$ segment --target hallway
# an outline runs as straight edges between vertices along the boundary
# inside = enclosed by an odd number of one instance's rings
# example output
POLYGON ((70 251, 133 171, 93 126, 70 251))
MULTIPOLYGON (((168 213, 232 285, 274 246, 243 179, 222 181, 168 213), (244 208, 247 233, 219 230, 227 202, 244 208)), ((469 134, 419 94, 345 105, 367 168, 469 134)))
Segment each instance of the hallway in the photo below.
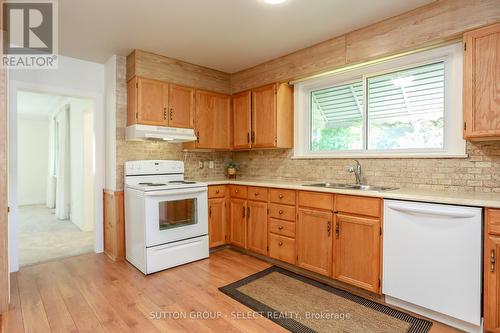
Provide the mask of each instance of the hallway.
POLYGON ((60 258, 73 256, 86 253, 90 253, 94 251, 94 231, 83 232, 68 220, 57 220, 52 209, 49 209, 42 205, 19 206, 19 258, 20 266, 25 266, 37 263, 60 258))

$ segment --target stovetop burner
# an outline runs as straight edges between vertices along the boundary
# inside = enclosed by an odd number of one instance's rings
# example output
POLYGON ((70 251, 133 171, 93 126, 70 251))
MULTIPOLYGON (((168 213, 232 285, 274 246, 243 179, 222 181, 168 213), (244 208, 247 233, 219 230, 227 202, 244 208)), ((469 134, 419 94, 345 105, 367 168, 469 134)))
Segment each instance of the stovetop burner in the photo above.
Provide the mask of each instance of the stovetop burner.
POLYGON ((197 182, 191 181, 178 180, 176 181, 169 181, 170 184, 194 184, 197 182))
POLYGON ((164 186, 168 184, 163 183, 156 183, 146 182, 142 182, 144 183, 139 183, 139 185, 150 186, 164 186))

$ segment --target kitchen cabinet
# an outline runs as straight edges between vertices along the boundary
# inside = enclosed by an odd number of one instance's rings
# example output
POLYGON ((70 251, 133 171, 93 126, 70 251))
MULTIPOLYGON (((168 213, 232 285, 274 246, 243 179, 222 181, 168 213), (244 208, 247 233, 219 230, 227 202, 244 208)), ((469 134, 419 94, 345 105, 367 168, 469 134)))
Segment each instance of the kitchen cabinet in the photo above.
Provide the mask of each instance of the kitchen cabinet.
POLYGON ((500 22, 496 24, 478 29, 465 33, 463 37, 464 47, 464 82, 463 86, 464 132, 465 139, 472 140, 500 140, 500 99, 499 95, 500 77, 500 22))
POLYGON ((332 241, 333 213, 328 211, 323 211, 303 208, 299 208, 296 230, 297 254, 297 265, 305 269, 327 276, 331 276, 332 256, 332 249, 333 245, 332 241))
POLYGON ((233 114, 233 149, 247 149, 251 147, 251 91, 244 91, 244 92, 236 94, 232 96, 233 114))
POLYGON ((208 200, 209 212, 209 248, 220 246, 226 243, 226 198, 214 198, 208 200))
POLYGON ((103 194, 104 241, 104 251, 106 255, 114 261, 123 260, 125 257, 125 232, 124 209, 124 191, 116 192, 105 190, 103 194))
POLYGON ((231 96, 205 91, 197 90, 195 94, 195 130, 197 138, 196 142, 183 144, 185 148, 230 150, 231 146, 231 96))
POLYGON ((194 114, 194 89, 189 87, 181 86, 173 84, 169 84, 169 106, 168 115, 169 121, 168 125, 171 127, 189 128, 193 128, 194 114))
POLYGON ((296 260, 295 250, 296 242, 294 238, 284 236, 273 233, 269 233, 269 257, 277 259, 291 264, 295 264, 296 260))
POLYGON ((147 79, 139 77, 135 77, 127 83, 127 105, 128 109, 127 114, 127 126, 137 124, 161 126, 168 126, 168 114, 167 110, 169 101, 168 96, 169 88, 168 84, 160 81, 147 79))
POLYGON ((484 244, 484 316, 484 324, 486 332, 500 332, 500 276, 498 260, 498 256, 500 252, 500 229, 497 228, 500 223, 500 210, 487 209, 485 214, 486 218, 486 228, 484 244))
POLYGON ((379 292, 380 262, 380 220, 372 218, 367 218, 356 216, 352 216, 341 214, 335 214, 335 242, 334 278, 340 281, 348 283, 373 292, 379 292))
POLYGON ((162 126, 186 128, 193 128, 194 98, 194 89, 176 85, 165 82, 138 77, 135 77, 127 82, 127 127, 136 124, 158 126, 162 126))
POLYGON ((237 94, 233 96, 233 121, 234 125, 233 138, 235 149, 263 148, 293 148, 293 88, 287 84, 280 84, 276 83, 257 88, 237 94))
POLYGON ((236 246, 243 248, 247 248, 247 221, 246 217, 247 213, 247 203, 245 199, 230 198, 230 208, 231 230, 230 234, 231 239, 231 243, 236 246))
POLYGON ((249 200, 247 203, 247 248, 252 251, 260 254, 267 255, 267 223, 268 225, 267 216, 267 202, 262 202, 249 200))

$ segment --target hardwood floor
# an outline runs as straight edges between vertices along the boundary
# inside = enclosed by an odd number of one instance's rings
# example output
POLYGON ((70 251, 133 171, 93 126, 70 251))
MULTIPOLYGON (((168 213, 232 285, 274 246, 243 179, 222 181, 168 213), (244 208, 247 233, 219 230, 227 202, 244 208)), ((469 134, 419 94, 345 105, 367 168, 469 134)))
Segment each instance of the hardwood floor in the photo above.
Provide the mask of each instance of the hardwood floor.
MULTIPOLYGON (((149 276, 145 276, 126 262, 112 262, 104 255, 89 254, 22 268, 19 272, 12 275, 11 284, 11 303, 9 312, 1 317, 0 332, 182 332, 289 332, 265 318, 239 319, 231 319, 233 312, 252 313, 247 307, 219 292, 218 288, 269 267, 268 263, 232 250, 223 250, 211 254, 210 259, 204 260, 178 267, 149 276), (216 318, 206 319, 190 318, 189 314, 204 314, 209 313, 216 318), (179 313, 188 313, 187 319, 174 317, 179 313), (155 316, 163 316, 159 321, 155 316)), ((437 323, 431 329, 431 333, 445 333, 458 331, 437 323)))

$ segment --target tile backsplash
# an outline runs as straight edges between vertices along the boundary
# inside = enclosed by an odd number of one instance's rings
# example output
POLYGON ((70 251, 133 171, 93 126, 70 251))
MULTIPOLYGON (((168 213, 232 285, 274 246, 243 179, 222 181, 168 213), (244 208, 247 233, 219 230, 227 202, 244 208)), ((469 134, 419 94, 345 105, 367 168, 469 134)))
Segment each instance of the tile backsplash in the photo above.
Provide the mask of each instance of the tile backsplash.
MULTIPOLYGON (((374 185, 382 185, 425 190, 483 192, 500 192, 500 142, 491 142, 473 143, 467 142, 467 148, 468 158, 436 158, 424 159, 420 158, 404 159, 359 159, 362 166, 362 182, 374 185)), ((293 150, 258 150, 233 153, 233 158, 240 163, 241 169, 239 173, 240 178, 259 179, 275 179, 301 181, 328 181, 346 183, 355 183, 354 176, 346 171, 355 163, 350 159, 292 159, 293 150)))

